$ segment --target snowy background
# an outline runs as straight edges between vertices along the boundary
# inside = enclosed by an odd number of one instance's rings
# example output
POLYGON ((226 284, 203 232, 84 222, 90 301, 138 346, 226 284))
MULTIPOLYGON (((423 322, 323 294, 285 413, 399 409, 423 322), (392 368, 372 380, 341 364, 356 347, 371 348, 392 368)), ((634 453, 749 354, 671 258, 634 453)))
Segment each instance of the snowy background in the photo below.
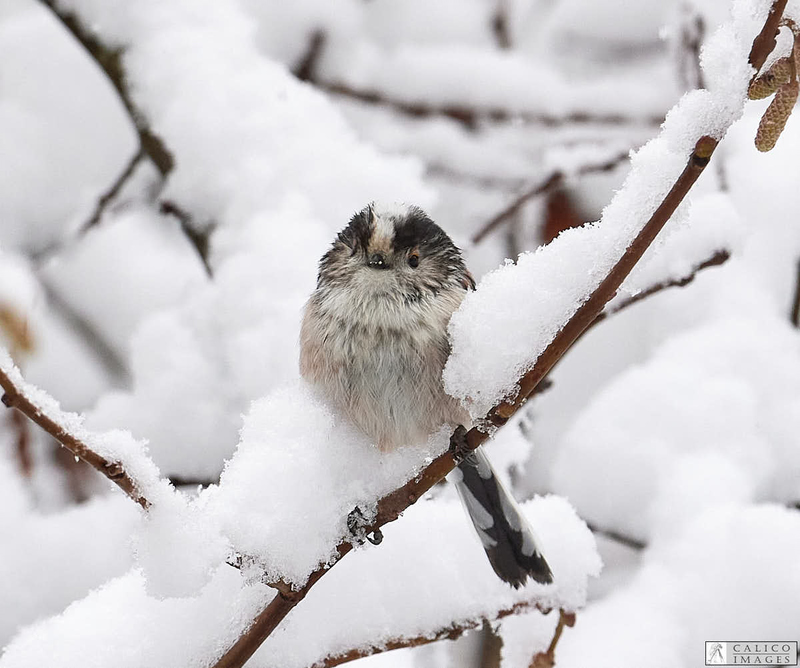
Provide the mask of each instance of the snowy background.
MULTIPOLYGON (((274 594, 260 579, 302 584, 346 534, 346 514, 399 486, 446 446, 445 433, 387 458, 306 391, 296 376, 301 308, 316 283, 316 262, 352 214, 371 200, 408 201, 423 207, 456 240, 481 287, 451 323, 455 353, 444 375, 448 389, 480 416, 507 392, 609 267, 666 192, 700 134, 726 135, 710 166, 617 298, 691 275, 695 267, 724 252, 728 261, 700 271, 686 287, 665 289, 602 321, 577 343, 549 377, 553 381, 486 448, 508 478, 541 539, 557 583, 512 591, 495 578, 451 489, 439 488, 385 530, 383 545, 359 549, 326 575, 247 665, 303 667, 350 650, 477 625, 464 639, 363 658, 361 664, 389 668, 498 665, 525 668, 550 642, 557 619, 529 606, 578 611, 555 651, 559 668, 702 666, 704 640, 800 640, 800 337, 793 305, 800 283, 800 122, 793 117, 773 152, 757 153, 752 139, 768 101, 744 103, 748 51, 771 3, 766 0, 294 0, 63 0, 57 4, 118 49, 132 102, 175 160, 171 171, 140 158, 138 131, 106 76, 45 5, 36 0, 0 2, 0 340, 27 379, 85 418, 79 429, 134 471, 153 507, 146 513, 31 423, 0 415, 0 667, 210 666, 274 594), (225 563, 234 552, 254 560, 242 573, 225 563), (101 210, 98 203, 126 171, 129 175, 101 210)), ((792 47, 783 33, 772 60, 792 47)), ((800 3, 792 0, 786 13, 800 19, 800 3)))

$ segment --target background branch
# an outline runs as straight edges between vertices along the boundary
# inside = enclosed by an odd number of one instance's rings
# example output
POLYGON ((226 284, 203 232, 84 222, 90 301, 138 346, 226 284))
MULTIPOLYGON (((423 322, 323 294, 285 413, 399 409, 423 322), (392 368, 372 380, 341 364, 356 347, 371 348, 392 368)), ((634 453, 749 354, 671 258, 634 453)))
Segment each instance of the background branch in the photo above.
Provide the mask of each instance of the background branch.
POLYGON ((115 89, 138 134, 141 148, 150 158, 162 176, 166 177, 174 166, 174 159, 159 136, 152 131, 143 112, 133 101, 127 84, 125 71, 122 62, 123 48, 109 46, 94 32, 87 27, 75 13, 62 10, 57 6, 56 0, 40 0, 88 52, 104 72, 115 89))
MULTIPOLYGON (((315 664, 315 668, 330 668, 365 657, 398 649, 421 646, 442 640, 455 640, 461 637, 467 632, 481 628, 484 624, 498 621, 506 617, 538 609, 547 614, 552 611, 541 609, 534 601, 523 601, 511 607, 499 610, 493 617, 482 617, 458 621, 454 621, 451 625, 429 634, 400 638, 390 639, 378 646, 364 647, 347 650, 326 658, 315 664)), ((554 649, 560 635, 561 621, 559 621, 550 647, 554 649)), ((574 622, 574 613, 567 613, 559 610, 559 619, 572 617, 574 622)))
POLYGON ((569 173, 559 169, 554 171, 546 177, 526 190, 518 196, 505 208, 494 216, 479 229, 471 238, 472 244, 478 244, 495 229, 512 219, 517 212, 530 200, 559 188, 570 176, 581 176, 591 173, 596 173, 612 170, 629 159, 629 151, 599 162, 586 164, 574 171, 569 173))
POLYGON ((651 116, 637 117, 620 114, 595 114, 587 111, 577 112, 560 116, 540 112, 514 111, 498 107, 475 108, 466 105, 450 104, 440 105, 400 100, 378 90, 361 90, 344 83, 337 83, 318 80, 311 80, 313 84, 326 92, 365 103, 387 107, 399 113, 417 118, 443 116, 464 124, 469 128, 476 128, 482 121, 501 122, 512 121, 551 128, 566 125, 630 125, 658 127, 663 121, 663 117, 651 116))
POLYGON ((117 196, 124 186, 134 173, 136 168, 146 155, 144 149, 141 145, 139 149, 128 162, 126 166, 111 186, 98 199, 96 206, 91 216, 79 229, 78 235, 84 234, 90 229, 98 224, 101 220, 106 209, 117 196))

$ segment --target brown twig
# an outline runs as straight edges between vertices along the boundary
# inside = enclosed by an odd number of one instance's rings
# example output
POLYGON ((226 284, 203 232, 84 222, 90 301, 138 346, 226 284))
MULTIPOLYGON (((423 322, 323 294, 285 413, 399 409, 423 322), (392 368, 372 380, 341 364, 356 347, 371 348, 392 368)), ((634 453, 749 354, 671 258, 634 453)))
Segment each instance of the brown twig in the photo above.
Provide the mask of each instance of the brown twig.
POLYGON ((213 225, 208 225, 201 232, 197 229, 190 214, 173 202, 165 200, 160 203, 159 209, 162 214, 173 216, 178 220, 183 233, 194 249, 203 265, 205 272, 209 277, 213 277, 213 271, 209 261, 210 241, 210 236, 213 229, 213 225))
POLYGON ((676 51, 678 74, 681 86, 686 90, 705 88, 704 77, 700 63, 700 53, 706 30, 703 16, 691 5, 685 2, 680 8, 678 45, 676 51))
POLYGON ((100 196, 91 217, 79 228, 78 235, 84 234, 90 229, 98 224, 102 218, 108 206, 117 196, 127 182, 135 172, 136 168, 146 155, 143 147, 141 144, 139 148, 129 161, 125 168, 107 191, 100 196))
POLYGON ((3 390, 2 402, 5 406, 16 409, 42 428, 77 457, 86 462, 121 488, 124 492, 145 509, 150 506, 148 500, 138 491, 136 483, 128 474, 120 462, 111 461, 95 452, 70 430, 40 408, 19 388, 4 371, 0 368, 0 386, 3 390))
MULTIPOLYGON (((517 396, 500 403, 489 411, 484 420, 467 432, 457 429, 451 438, 454 447, 437 457, 417 477, 378 501, 376 518, 366 532, 371 532, 396 519, 456 466, 453 451, 457 448, 462 455, 477 448, 489 439, 495 429, 504 425, 524 403, 553 366, 599 314, 607 302, 611 300, 629 273, 703 172, 718 144, 718 140, 707 135, 698 139, 685 167, 673 186, 609 273, 558 333, 519 382, 517 396)), ((240 668, 331 566, 326 565, 313 572, 304 586, 293 595, 279 593, 212 668, 240 668)), ((761 35, 770 32, 772 43, 786 0, 775 0, 767 22, 755 41, 749 60, 756 70, 760 69, 770 50, 769 44, 755 48, 765 42, 761 35)), ((337 548, 336 563, 353 548, 349 541, 343 541, 337 548)))
POLYGON ((549 614, 550 610, 542 610, 534 601, 524 601, 507 608, 499 610, 492 618, 484 617, 455 621, 451 625, 428 634, 421 634, 417 636, 394 638, 385 641, 378 645, 357 648, 340 652, 315 663, 315 668, 329 668, 369 656, 398 649, 422 646, 442 640, 456 640, 468 632, 480 628, 486 623, 494 622, 513 615, 536 609, 549 614))
POLYGON ((555 664, 555 650, 565 627, 573 627, 575 623, 576 618, 574 613, 567 613, 561 610, 555 632, 547 651, 538 653, 533 658, 529 668, 552 668, 555 664))
POLYGON ((456 104, 444 104, 440 105, 396 99, 382 92, 374 90, 361 90, 344 83, 313 80, 313 84, 326 92, 358 101, 374 105, 384 106, 402 114, 417 118, 443 116, 461 123, 470 128, 476 128, 480 122, 487 121, 496 123, 513 121, 533 125, 539 125, 550 128, 568 125, 629 125, 658 126, 664 121, 662 116, 635 117, 622 114, 595 114, 588 112, 577 112, 561 116, 548 114, 542 112, 514 111, 498 107, 490 107, 482 108, 456 104))
POLYGON ((591 327, 601 322, 611 316, 655 294, 667 289, 675 287, 683 287, 693 282, 698 272, 710 267, 722 265, 731 257, 728 250, 719 250, 706 260, 693 267, 690 273, 682 278, 670 279, 657 283, 619 302, 612 308, 606 309, 600 313, 590 326, 591 327))
POLYGON ((559 169, 554 171, 545 178, 538 182, 516 197, 512 202, 483 225, 471 238, 472 244, 477 244, 497 228, 509 220, 530 200, 554 190, 561 186, 570 175, 581 176, 591 173, 610 171, 618 166, 629 158, 629 153, 625 152, 600 162, 583 165, 576 171, 569 174, 559 169))
MULTIPOLYGON (((708 259, 693 267, 691 273, 681 278, 666 280, 653 285, 630 297, 620 301, 612 308, 604 309, 581 334, 581 338, 595 326, 609 317, 618 313, 661 291, 676 287, 683 287, 691 283, 695 278, 698 272, 710 267, 721 265, 729 259, 730 253, 726 250, 719 250, 708 259)), ((539 395, 550 389, 554 384, 547 376, 534 390, 534 394, 539 395)))
POLYGON ((316 30, 311 33, 306 51, 300 59, 293 71, 294 76, 302 81, 313 81, 315 77, 317 66, 323 52, 326 40, 326 34, 321 30, 316 30))
POLYGON ((800 328, 800 260, 797 260, 794 297, 790 314, 790 320, 795 328, 800 328))

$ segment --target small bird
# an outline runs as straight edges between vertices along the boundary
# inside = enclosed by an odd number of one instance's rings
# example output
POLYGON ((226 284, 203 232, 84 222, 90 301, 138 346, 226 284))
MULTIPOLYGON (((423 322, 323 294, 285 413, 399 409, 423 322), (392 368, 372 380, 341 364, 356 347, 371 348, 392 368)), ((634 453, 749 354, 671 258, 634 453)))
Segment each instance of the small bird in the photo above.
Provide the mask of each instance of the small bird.
MULTIPOLYGON (((306 305, 300 334, 300 370, 303 377, 320 390, 324 397, 385 451, 422 441, 443 425, 470 425, 469 413, 443 389, 442 372, 450 352, 447 328, 452 314, 475 284, 459 250, 446 233, 417 206, 371 204, 353 216, 320 261, 317 286, 306 305)), ((552 583, 552 575, 529 524, 499 480, 480 447, 461 460, 453 478, 496 575, 516 588, 524 584, 529 576, 541 583, 552 583)))

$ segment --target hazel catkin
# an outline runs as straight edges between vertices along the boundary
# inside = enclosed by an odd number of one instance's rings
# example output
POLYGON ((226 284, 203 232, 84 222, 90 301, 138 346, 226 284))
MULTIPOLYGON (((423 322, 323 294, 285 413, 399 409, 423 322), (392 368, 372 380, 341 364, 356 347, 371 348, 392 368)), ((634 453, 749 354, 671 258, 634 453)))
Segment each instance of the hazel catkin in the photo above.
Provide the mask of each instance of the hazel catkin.
POLYGON ((800 89, 799 82, 795 80, 782 86, 777 91, 774 98, 765 112, 760 121, 755 140, 755 145, 758 150, 764 152, 771 150, 775 145, 796 103, 800 89))

